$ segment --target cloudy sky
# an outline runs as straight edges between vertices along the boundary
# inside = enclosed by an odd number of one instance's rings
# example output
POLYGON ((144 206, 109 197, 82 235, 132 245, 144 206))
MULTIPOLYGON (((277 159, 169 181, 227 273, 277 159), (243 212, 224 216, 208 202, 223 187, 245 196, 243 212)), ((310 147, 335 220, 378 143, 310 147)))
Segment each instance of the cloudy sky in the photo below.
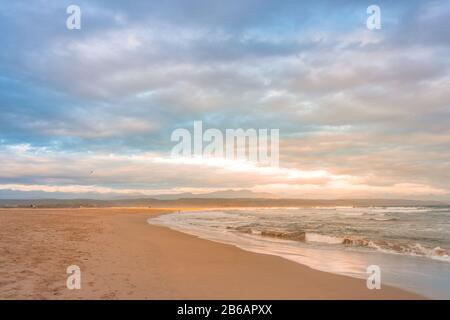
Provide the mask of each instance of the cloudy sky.
POLYGON ((344 198, 371 197, 450 200, 450 1, 280 1, 258 0, 80 1, 0 1, 0 197, 20 197, 26 195, 66 196, 141 195, 184 192, 198 193, 242 188, 292 197, 311 198, 344 198), (170 135, 175 128, 192 129, 194 120, 202 120, 205 128, 280 129, 280 168, 267 168, 257 164, 215 160, 172 159, 170 135), (376 3, 381 9, 381 30, 371 30, 366 27, 367 7, 376 3), (81 30, 68 30, 66 7, 76 3, 81 9, 81 30))

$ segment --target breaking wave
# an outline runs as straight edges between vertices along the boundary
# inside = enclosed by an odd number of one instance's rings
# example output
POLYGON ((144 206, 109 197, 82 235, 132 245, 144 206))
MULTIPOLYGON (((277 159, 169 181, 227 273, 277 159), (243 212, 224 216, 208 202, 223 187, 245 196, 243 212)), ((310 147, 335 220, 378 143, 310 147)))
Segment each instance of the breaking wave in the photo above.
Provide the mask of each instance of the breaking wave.
POLYGON ((449 251, 438 246, 433 248, 427 247, 418 243, 411 244, 407 244, 394 241, 376 240, 353 236, 336 236, 300 231, 287 232, 276 230, 255 230, 247 227, 229 228, 227 229, 233 229, 239 232, 244 233, 286 240, 332 245, 342 245, 348 247, 359 247, 370 248, 381 252, 395 254, 400 254, 427 257, 433 259, 450 262, 450 256, 449 251))

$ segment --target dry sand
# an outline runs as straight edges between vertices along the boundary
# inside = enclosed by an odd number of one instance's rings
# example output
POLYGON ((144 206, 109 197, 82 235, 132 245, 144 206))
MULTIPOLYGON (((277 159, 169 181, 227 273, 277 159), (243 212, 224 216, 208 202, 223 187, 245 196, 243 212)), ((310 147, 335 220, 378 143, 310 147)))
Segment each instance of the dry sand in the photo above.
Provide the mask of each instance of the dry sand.
POLYGON ((278 257, 247 252, 232 246, 204 240, 162 227, 150 225, 146 222, 148 217, 175 210, 151 209, 110 208, 106 209, 0 209, 0 299, 412 299, 421 297, 386 285, 380 290, 367 290, 365 281, 318 271, 278 257), (78 265, 81 269, 81 290, 68 290, 66 286, 66 268, 70 265, 78 265))

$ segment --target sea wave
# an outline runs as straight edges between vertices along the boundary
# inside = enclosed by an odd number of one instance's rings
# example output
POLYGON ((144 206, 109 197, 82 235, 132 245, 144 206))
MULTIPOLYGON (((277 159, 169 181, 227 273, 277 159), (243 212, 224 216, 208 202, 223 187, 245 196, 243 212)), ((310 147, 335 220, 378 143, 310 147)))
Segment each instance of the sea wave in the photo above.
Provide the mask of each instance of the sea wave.
POLYGON ((400 219, 396 218, 371 218, 368 220, 377 221, 397 221, 400 219))
POLYGON ((246 227, 241 227, 235 228, 229 227, 229 229, 233 229, 239 232, 244 233, 286 240, 329 245, 342 245, 346 247, 367 248, 386 253, 407 255, 425 257, 438 260, 450 262, 450 255, 449 251, 438 246, 433 248, 427 247, 419 243, 409 244, 393 241, 366 239, 362 237, 354 236, 342 236, 328 235, 310 232, 298 231, 287 232, 278 230, 257 230, 246 227))

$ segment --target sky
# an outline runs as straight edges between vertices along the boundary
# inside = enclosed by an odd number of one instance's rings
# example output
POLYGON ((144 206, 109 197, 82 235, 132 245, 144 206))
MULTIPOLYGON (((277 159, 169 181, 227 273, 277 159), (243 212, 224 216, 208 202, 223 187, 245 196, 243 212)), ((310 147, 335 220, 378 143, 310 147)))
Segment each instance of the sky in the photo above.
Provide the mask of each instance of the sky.
POLYGON ((250 0, 86 1, 0 1, 0 197, 7 198, 34 196, 57 197, 147 195, 186 192, 201 193, 231 189, 245 189, 296 198, 396 198, 450 200, 450 1, 288 1, 250 0), (273 168, 254 163, 213 159, 174 159, 169 155, 175 143, 169 139, 176 128, 193 129, 193 121, 202 121, 204 127, 222 130, 239 128, 280 129, 279 167, 273 168), (67 8, 72 3, 81 8, 81 30, 70 30, 66 28, 67 8), (369 30, 366 26, 367 6, 377 4, 381 11, 381 29, 369 30))

